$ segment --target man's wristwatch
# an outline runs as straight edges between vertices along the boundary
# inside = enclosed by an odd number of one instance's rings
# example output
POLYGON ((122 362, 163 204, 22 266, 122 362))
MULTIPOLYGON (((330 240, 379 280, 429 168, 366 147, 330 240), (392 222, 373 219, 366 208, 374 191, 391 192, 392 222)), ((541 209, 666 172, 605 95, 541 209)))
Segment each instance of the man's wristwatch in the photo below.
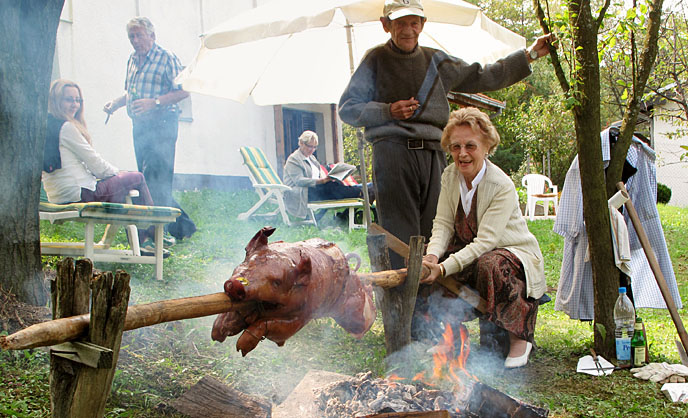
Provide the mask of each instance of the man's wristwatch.
POLYGON ((527 51, 527 53, 529 57, 532 61, 536 60, 539 58, 538 53, 534 48, 531 48, 531 49, 527 51))
POLYGON ((155 104, 156 108, 160 108, 161 107, 161 103, 159 98, 157 96, 155 99, 155 104))

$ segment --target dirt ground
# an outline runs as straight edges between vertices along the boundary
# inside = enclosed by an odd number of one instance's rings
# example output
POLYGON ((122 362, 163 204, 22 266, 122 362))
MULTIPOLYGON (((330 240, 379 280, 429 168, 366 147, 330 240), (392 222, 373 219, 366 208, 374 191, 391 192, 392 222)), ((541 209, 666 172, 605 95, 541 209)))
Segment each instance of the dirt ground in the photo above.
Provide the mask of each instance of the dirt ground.
MULTIPOLYGON (((46 306, 40 307, 26 304, 17 300, 15 295, 4 289, 0 285, 0 331, 6 331, 9 335, 29 326, 52 319, 52 315, 50 309, 46 306)), ((53 277, 57 274, 53 271, 45 271, 46 279, 53 277)))

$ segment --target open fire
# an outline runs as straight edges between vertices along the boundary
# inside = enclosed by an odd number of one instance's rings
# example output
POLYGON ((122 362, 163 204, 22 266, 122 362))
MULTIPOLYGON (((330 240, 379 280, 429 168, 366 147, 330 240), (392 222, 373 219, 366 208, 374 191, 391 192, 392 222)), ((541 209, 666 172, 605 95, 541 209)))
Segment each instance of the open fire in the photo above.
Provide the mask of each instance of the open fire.
POLYGON ((392 374, 385 379, 373 378, 372 372, 362 373, 350 379, 333 383, 315 391, 316 399, 325 417, 372 417, 376 414, 422 411, 448 411, 450 417, 546 417, 548 413, 547 409, 538 408, 525 404, 481 383, 464 368, 470 352, 470 342, 467 329, 462 325, 459 329, 459 348, 455 347, 454 331, 448 324, 440 342, 428 351, 432 356, 432 371, 422 371, 409 379, 392 374))

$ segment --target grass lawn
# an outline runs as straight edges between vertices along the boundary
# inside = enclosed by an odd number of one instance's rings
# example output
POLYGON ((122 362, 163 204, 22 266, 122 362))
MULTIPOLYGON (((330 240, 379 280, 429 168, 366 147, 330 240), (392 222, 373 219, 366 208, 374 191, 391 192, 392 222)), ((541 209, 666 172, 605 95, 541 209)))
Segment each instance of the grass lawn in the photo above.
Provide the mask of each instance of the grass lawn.
MULTIPOLYGON (((267 397, 277 404, 283 400, 309 368, 352 374, 369 371, 381 376, 385 374, 385 354, 382 322, 379 316, 372 329, 360 340, 354 339, 328 318, 312 321, 281 348, 266 339, 244 359, 234 348, 235 336, 221 344, 210 340, 210 330, 214 317, 209 317, 163 324, 125 333, 106 417, 147 417, 180 416, 162 406, 168 399, 177 397, 204 376, 213 376, 240 390, 267 397)), ((500 361, 477 350, 477 321, 468 324, 474 349, 468 361, 467 368, 483 382, 524 401, 550 409, 550 417, 688 417, 688 405, 672 405, 659 389, 661 385, 637 379, 625 371, 617 371, 607 377, 594 377, 575 373, 577 359, 587 354, 592 342, 591 324, 571 320, 564 314, 554 311, 554 302, 541 306, 538 317, 536 339, 538 346, 525 369, 505 370, 500 361)), ((252 192, 225 193, 206 191, 178 193, 176 198, 197 223, 198 231, 193 237, 178 243, 164 265, 165 281, 153 280, 153 266, 102 264, 95 266, 102 270, 124 269, 132 275, 130 305, 218 292, 236 265, 243 261, 245 245, 258 229, 269 222, 237 221, 235 216, 249 207, 254 198, 252 192)), ((42 349, 0 352, 0 416, 33 417, 49 416, 48 354, 42 349)), ((288 227, 275 223, 278 228, 271 240, 297 241, 317 236, 335 242, 346 252, 357 252, 363 259, 362 271, 369 270, 364 231, 346 232, 329 213, 323 218, 321 229, 310 227, 288 227)), ((660 205, 660 213, 684 305, 688 304, 688 210, 660 205)), ((680 363, 674 342, 677 335, 668 311, 641 309, 639 313, 646 324, 652 362, 680 363)), ((529 222, 529 226, 538 239, 545 258, 548 286, 557 287, 564 239, 552 232, 552 220, 529 222)), ((79 229, 69 224, 58 226, 41 223, 42 239, 81 239, 79 229)), ((431 363, 431 358, 418 358, 418 368, 431 363)), ((53 267, 57 259, 45 257, 46 267, 53 267)), ((686 322, 686 308, 679 312, 686 322)), ((124 233, 117 240, 124 241, 124 233)))

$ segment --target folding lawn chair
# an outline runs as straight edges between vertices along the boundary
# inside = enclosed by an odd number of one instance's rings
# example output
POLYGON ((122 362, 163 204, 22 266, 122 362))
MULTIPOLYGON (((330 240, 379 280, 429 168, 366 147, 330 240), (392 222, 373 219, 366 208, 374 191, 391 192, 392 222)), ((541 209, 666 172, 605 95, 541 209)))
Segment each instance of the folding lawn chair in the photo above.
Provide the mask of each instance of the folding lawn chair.
MULTIPOLYGON (((267 216, 275 216, 279 213, 285 225, 291 225, 295 222, 290 220, 284 201, 284 193, 292 188, 283 183, 261 149, 257 147, 241 147, 239 151, 248 170, 250 180, 256 192, 259 196, 259 200, 247 211, 238 215, 238 220, 245 220, 250 217, 267 216), (256 213, 266 204, 274 204, 278 207, 265 213, 256 213)), ((353 199, 347 199, 312 202, 308 202, 308 218, 302 223, 308 223, 317 226, 317 222, 314 211, 324 209, 347 209, 349 213, 349 229, 366 228, 365 224, 355 223, 355 208, 363 208, 363 199, 353 199)))

